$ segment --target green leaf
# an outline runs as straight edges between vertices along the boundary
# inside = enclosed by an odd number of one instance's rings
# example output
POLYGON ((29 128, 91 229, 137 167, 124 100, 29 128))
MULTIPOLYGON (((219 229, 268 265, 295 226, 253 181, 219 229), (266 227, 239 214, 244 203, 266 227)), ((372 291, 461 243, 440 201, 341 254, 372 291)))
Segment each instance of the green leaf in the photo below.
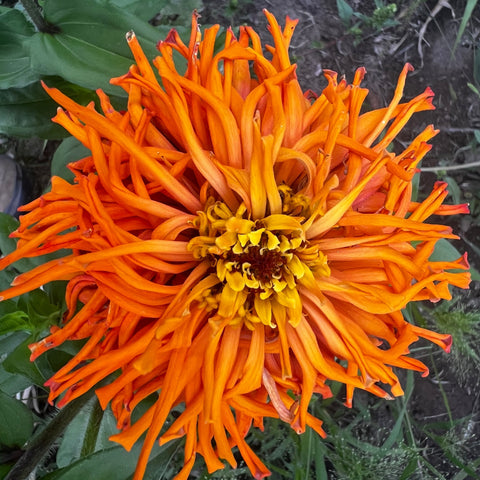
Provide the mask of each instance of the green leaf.
POLYGON ((18 393, 23 391, 29 387, 31 387, 31 382, 26 378, 22 376, 16 374, 12 374, 8 372, 0 364, 0 390, 7 394, 12 396, 18 393))
POLYGON ((68 137, 62 141, 62 142, 54 153, 51 165, 51 172, 52 176, 59 176, 72 184, 75 175, 68 169, 67 165, 72 162, 79 160, 91 154, 90 150, 88 149, 74 137, 68 137))
POLYGON ((89 89, 100 88, 109 94, 121 94, 121 90, 117 87, 108 85, 110 78, 119 76, 127 72, 133 61, 106 49, 92 45, 86 41, 63 33, 54 35, 39 33, 33 40, 32 44, 33 66, 39 73, 57 75, 89 89))
POLYGON ((31 412, 22 402, 12 398, 0 390, 0 443, 11 448, 15 446, 19 447, 23 446, 30 437, 33 431, 33 416, 31 412))
POLYGON ((0 351, 1 355, 0 359, 0 390, 11 395, 23 390, 31 385, 31 381, 26 378, 26 377, 11 373, 6 371, 2 362, 8 355, 10 353, 29 336, 23 331, 16 331, 0 337, 0 351))
POLYGON ((460 204, 462 201, 462 193, 460 188, 458 184, 454 178, 449 176, 445 176, 447 177, 444 177, 444 181, 446 181, 448 185, 448 191, 452 198, 454 204, 460 204))
POLYGON ((117 423, 115 418, 110 408, 107 408, 104 412, 104 414, 100 423, 97 437, 95 445, 95 449, 96 451, 108 448, 112 445, 112 441, 108 438, 118 432, 117 423))
MULTIPOLYGON (((436 243, 434 251, 430 257, 428 261, 452 261, 456 260, 463 255, 453 246, 451 242, 446 239, 441 239, 436 243)), ((470 271, 472 280, 476 281, 480 280, 480 275, 478 271, 472 267, 470 267, 470 271)), ((465 243, 469 244, 470 246, 474 245, 465 238, 464 239, 465 243)))
POLYGON ((80 411, 68 426, 65 431, 57 453, 56 460, 58 467, 61 468, 66 467, 81 457, 82 449, 84 442, 84 438, 88 429, 92 413, 95 408, 95 404, 99 402, 96 398, 92 398, 80 411))
POLYGON ((447 239, 439 239, 435 245, 435 249, 429 259, 429 261, 452 261, 456 260, 462 256, 460 252, 447 239))
POLYGON ((81 458, 87 452, 91 453, 115 446, 112 442, 108 440, 108 437, 118 432, 115 420, 110 409, 102 411, 97 399, 93 397, 82 409, 66 429, 56 457, 57 465, 61 468, 66 467, 81 458))
MULTIPOLYGON (((66 307, 65 302, 65 294, 66 288, 68 281, 59 280, 57 281, 53 281, 43 286, 41 289, 47 293, 51 303, 57 306, 58 310, 65 311, 66 307)), ((62 250, 58 253, 65 255, 68 250, 62 250)))
MULTIPOLYGON (((90 390, 80 397, 75 399, 70 402, 56 414, 44 428, 40 430, 30 439, 22 456, 13 467, 9 474, 9 479, 13 480, 30 478, 35 475, 34 473, 38 464, 49 450, 58 440, 69 423, 75 418, 77 414, 89 399, 94 395, 94 391, 90 390)), ((89 478, 96 478, 96 476, 90 476, 89 478)))
POLYGON ((66 363, 72 359, 72 355, 58 348, 54 348, 44 353, 34 361, 37 368, 41 374, 43 378, 50 378, 63 367, 66 363))
POLYGON ((417 457, 415 456, 414 456, 407 465, 401 475, 399 479, 400 480, 406 480, 411 479, 413 474, 417 471, 419 461, 417 457))
POLYGON ((109 480, 113 478, 117 480, 125 480, 129 478, 134 471, 138 453, 138 448, 128 453, 121 446, 115 446, 85 457, 64 468, 62 468, 44 477, 43 480, 79 480, 82 478, 93 478, 96 480, 109 480))
MULTIPOLYGON (((0 271, 0 291, 3 291, 10 287, 11 284, 16 275, 17 272, 12 268, 10 267, 5 268, 5 269, 0 271)), ((3 304, 1 303, 0 303, 1 306, 3 304)), ((0 251, 1 253, 1 248, 0 251)))
MULTIPOLYGON (((480 92, 476 86, 471 83, 467 82, 467 85, 476 95, 480 97, 480 92)), ((480 83, 480 76, 478 79, 479 81, 476 83, 480 83)), ((477 56, 474 57, 477 58, 477 56)), ((477 52, 478 54, 478 51, 477 52)))
POLYGON ((135 32, 148 58, 157 57, 156 43, 168 35, 169 27, 156 28, 105 0, 85 0, 81 2, 74 0, 47 0, 45 4, 44 12, 46 20, 59 28, 61 33, 53 34, 38 33, 31 39, 32 67, 40 74, 60 76, 71 82, 89 89, 102 88, 107 94, 127 95, 119 88, 109 84, 110 78, 125 74, 134 61, 125 39, 126 33, 131 30, 135 32))
POLYGON ((28 345, 32 342, 32 338, 29 337, 12 351, 4 360, 3 365, 7 372, 21 375, 30 380, 34 385, 42 386, 46 379, 41 373, 35 362, 30 362, 30 352, 28 345))
MULTIPOLYGON (((61 126, 53 123, 51 119, 56 113, 58 105, 50 98, 39 83, 34 83, 22 88, 11 88, 7 90, 0 90, 0 132, 11 136, 28 137, 35 136, 48 139, 58 139, 68 136, 68 132, 61 126)), ((97 97, 92 92, 57 78, 47 78, 46 83, 50 86, 56 87, 79 103, 85 104, 97 97)))
POLYGON ((354 12, 352 8, 346 1, 347 0, 337 0, 337 8, 338 14, 344 25, 349 26, 354 12))
MULTIPOLYGON (((478 144, 480 144, 480 130, 476 129, 473 131, 475 139, 478 144)), ((478 94, 478 91, 477 92, 478 94)), ((479 95, 480 97, 480 94, 479 95)))
POLYGON ((52 303, 47 293, 39 288, 28 293, 28 295, 24 295, 19 298, 18 307, 27 313, 32 325, 34 325, 38 328, 42 329, 46 326, 50 326, 52 323, 57 322, 60 316, 60 306, 52 303))
POLYGON ((14 231, 15 231, 19 224, 18 220, 13 217, 12 216, 2 212, 0 212, 0 251, 4 256, 16 249, 16 241, 8 236, 14 231))
MULTIPOLYGON (((151 456, 146 469, 144 477, 144 480, 163 480, 171 478, 178 474, 179 468, 178 452, 181 451, 183 442, 180 439, 169 443, 163 446, 158 454, 154 451, 151 456)), ((248 473, 243 471, 243 477, 237 469, 237 478, 245 478, 248 473)))
POLYGON ((0 302, 0 323, 1 325, 1 320, 5 315, 9 314, 14 313, 18 310, 17 303, 17 302, 11 299, 7 299, 9 300, 4 300, 0 302))
MULTIPOLYGON (((470 247, 476 255, 480 256, 480 248, 474 243, 470 241, 465 237, 464 236, 463 240, 466 244, 470 246, 470 247)), ((480 272, 473 267, 470 268, 471 276, 472 280, 475 281, 480 281, 480 272)))
POLYGON ((0 465, 0 479, 4 479, 8 472, 11 470, 12 466, 13 465, 9 465, 5 464, 4 465, 0 465))
POLYGON ((459 43, 472 14, 476 6, 477 6, 478 0, 467 0, 463 14, 461 23, 459 28, 457 34, 451 53, 451 57, 453 58, 456 49, 459 43))
POLYGON ((38 74, 32 70, 30 62, 29 42, 35 31, 33 26, 19 10, 5 7, 0 7, 0 89, 5 89, 15 87, 23 87, 39 79, 38 74))
MULTIPOLYGON (((141 444, 138 442, 129 453, 122 446, 114 446, 94 453, 80 459, 67 467, 62 468, 43 477, 42 480, 80 480, 90 478, 97 480, 128 480, 135 470, 141 448, 141 444)), ((160 455, 167 461, 170 453, 177 448, 177 442, 171 442, 161 447, 155 446, 150 458, 153 459, 160 455)))
POLYGON ((15 350, 29 335, 24 332, 16 331, 18 332, 13 332, 6 335, 0 337, 0 349, 1 355, 0 359, 3 361, 4 360, 3 356, 7 355, 15 350))
POLYGON ((31 325, 28 316, 25 312, 21 311, 17 311, 6 314, 0 317, 0 335, 16 331, 23 330, 31 330, 31 325))

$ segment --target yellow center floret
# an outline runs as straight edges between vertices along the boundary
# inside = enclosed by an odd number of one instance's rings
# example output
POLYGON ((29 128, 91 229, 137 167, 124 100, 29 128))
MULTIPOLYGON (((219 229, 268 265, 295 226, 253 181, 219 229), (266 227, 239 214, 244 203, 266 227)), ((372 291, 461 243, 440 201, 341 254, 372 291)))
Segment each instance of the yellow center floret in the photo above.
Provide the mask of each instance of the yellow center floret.
POLYGON ((302 308, 297 288, 298 283, 311 286, 315 276, 329 276, 330 272, 325 255, 306 240, 304 226, 305 214, 308 210, 308 203, 304 198, 297 195, 291 195, 289 191, 282 191, 283 213, 271 215, 261 219, 251 220, 243 203, 234 214, 223 202, 210 200, 203 212, 199 212, 194 224, 200 234, 190 241, 189 248, 197 259, 209 259, 219 281, 217 285, 204 291, 203 300, 205 308, 215 310, 222 317, 231 319, 231 324, 243 323, 252 328, 252 324, 260 322, 273 328, 277 326, 275 320, 280 315, 295 325, 300 321, 302 308))

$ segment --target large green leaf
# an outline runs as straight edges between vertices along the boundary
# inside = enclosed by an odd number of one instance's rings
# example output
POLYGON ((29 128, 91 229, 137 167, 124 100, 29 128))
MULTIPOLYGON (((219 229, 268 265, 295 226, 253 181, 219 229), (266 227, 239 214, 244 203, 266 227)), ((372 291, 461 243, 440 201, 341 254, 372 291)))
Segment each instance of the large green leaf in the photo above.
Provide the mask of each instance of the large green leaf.
POLYGON ((126 11, 117 7, 107 0, 84 0, 80 2, 73 0, 46 0, 44 8, 45 19, 60 29, 60 33, 54 34, 36 33, 31 42, 32 66, 39 74, 58 75, 71 82, 90 89, 102 88, 106 93, 122 95, 122 90, 109 84, 110 78, 125 74, 134 61, 124 36, 130 30, 134 30, 147 56, 153 58, 158 55, 155 45, 168 34, 169 27, 156 28, 126 11))
MULTIPOLYGON (((111 479, 120 480, 130 478, 136 466, 142 442, 137 442, 130 453, 108 439, 111 435, 118 433, 116 421, 109 407, 103 412, 96 398, 90 400, 74 418, 65 431, 57 455, 57 465, 62 468, 58 471, 47 476, 45 480, 81 480, 85 478, 95 478, 95 480, 111 479), (122 457, 122 465, 116 465, 118 457, 122 457)), ((149 465, 145 474, 145 479, 172 478, 177 472, 167 472, 168 466, 174 454, 182 443, 182 439, 168 443, 160 448, 156 442, 151 454, 149 465)), ((134 412, 133 423, 156 401, 156 395, 152 395, 138 405, 134 412)))
POLYGON ((43 477, 43 480, 78 480, 90 478, 97 480, 109 480, 113 479, 120 480, 126 480, 131 476, 135 469, 136 462, 138 457, 138 449, 127 452, 120 446, 113 446, 113 447, 97 452, 81 459, 66 467, 61 468, 54 472, 43 477))
POLYGON ((0 7, 0 89, 5 89, 13 87, 19 88, 27 85, 38 79, 38 74, 32 70, 30 61, 29 42, 32 36, 35 32, 33 26, 19 10, 4 7, 0 7))
POLYGON ((457 249, 451 242, 446 239, 439 239, 435 245, 435 249, 429 259, 429 261, 452 261, 456 260, 461 257, 461 253, 457 249))
POLYGON ((11 397, 0 391, 0 444, 10 447, 22 447, 30 437, 33 431, 33 416, 30 410, 21 402, 11 397))
POLYGON ((65 467, 84 456, 86 452, 91 453, 115 446, 109 439, 110 436, 118 432, 115 419, 110 409, 102 411, 100 406, 96 397, 88 402, 69 425, 65 431, 56 457, 57 465, 61 468, 65 467))
MULTIPOLYGON (((56 113, 58 106, 43 89, 39 81, 22 88, 11 88, 7 90, 0 90, 0 132, 11 136, 28 137, 35 136, 50 139, 58 139, 68 136, 68 132, 62 127, 52 122, 51 119, 56 113)), ((85 104, 97 97, 94 93, 85 89, 57 78, 49 78, 45 80, 49 86, 55 86, 79 103, 85 104)))
POLYGON ((89 427, 90 421, 95 407, 95 403, 99 401, 95 398, 92 398, 78 413, 74 419, 70 422, 65 431, 56 456, 56 463, 59 468, 64 468, 81 458, 81 454, 85 436, 89 427))
MULTIPOLYGON (((135 470, 141 448, 141 444, 138 442, 129 453, 122 446, 115 446, 101 450, 80 459, 67 467, 62 468, 43 477, 43 480, 82 480, 86 479, 105 480, 128 480, 135 470)), ((172 453, 176 450, 178 442, 171 442, 161 447, 155 445, 150 458, 152 459, 161 455, 167 464, 172 453)))
MULTIPOLYGON (((85 404, 94 394, 93 390, 85 393, 79 398, 74 399, 64 407, 54 416, 50 420, 43 428, 38 430, 28 442, 24 453, 13 467, 9 474, 9 480, 26 479, 36 477, 37 470, 37 466, 45 456, 55 445, 67 426, 76 416, 80 410, 85 404)), ((94 475, 85 478, 96 478, 94 475)))

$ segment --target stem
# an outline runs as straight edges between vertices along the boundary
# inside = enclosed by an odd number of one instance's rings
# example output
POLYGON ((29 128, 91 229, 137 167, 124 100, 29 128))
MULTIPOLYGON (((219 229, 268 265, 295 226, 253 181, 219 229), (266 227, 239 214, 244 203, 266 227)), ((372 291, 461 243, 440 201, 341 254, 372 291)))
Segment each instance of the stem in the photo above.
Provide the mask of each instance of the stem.
POLYGON ((429 167, 422 167, 420 171, 424 172, 451 171, 456 170, 469 169, 475 167, 480 166, 480 161, 476 161, 474 162, 458 165, 443 166, 429 167))
POLYGON ((432 353, 430 351, 430 360, 434 370, 436 378, 438 381, 437 385, 439 387, 446 410, 449 419, 450 429, 453 429, 455 424, 453 418, 447 395, 443 387, 439 374, 438 370, 433 357, 432 353))
POLYGON ((45 20, 41 8, 38 4, 36 0, 20 0, 20 2, 24 8, 31 20, 37 28, 39 32, 52 34, 60 32, 59 28, 45 20))
POLYGON ((101 422, 104 412, 100 405, 98 399, 95 399, 89 418, 88 423, 83 442, 81 450, 81 457, 94 453, 101 422))
POLYGON ((37 435, 27 444, 27 448, 23 455, 9 472, 4 480, 27 480, 53 444, 88 401, 94 396, 94 389, 91 389, 80 397, 72 401, 59 411, 59 412, 41 432, 37 435))

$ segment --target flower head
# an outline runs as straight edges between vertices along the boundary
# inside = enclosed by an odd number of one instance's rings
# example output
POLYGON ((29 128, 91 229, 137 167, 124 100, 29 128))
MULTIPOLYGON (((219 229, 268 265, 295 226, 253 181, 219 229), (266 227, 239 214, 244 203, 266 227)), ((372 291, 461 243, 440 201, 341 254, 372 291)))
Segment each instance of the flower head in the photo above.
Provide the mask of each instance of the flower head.
POLYGON ((118 376, 96 390, 103 409, 110 403, 121 432, 111 438, 128 449, 147 431, 135 478, 142 478, 154 441, 163 443, 185 435, 185 466, 176 478, 188 478, 197 453, 203 456, 210 472, 237 463, 231 449, 236 446, 255 478, 263 478, 270 473, 243 439, 252 426, 262 428, 264 416, 280 418, 300 434, 308 425, 324 436, 320 421, 307 411, 312 395, 331 396, 327 379, 346 384, 346 405, 351 405, 355 387, 388 399, 403 393, 393 366, 428 373, 425 364, 408 356, 410 345, 422 336, 448 351, 451 338, 407 323, 400 312, 410 301, 450 299, 449 285, 468 288, 467 257, 454 261, 429 261, 437 240, 457 238, 446 225, 425 222, 430 216, 468 212, 466 205, 443 206, 447 184, 437 183, 423 202, 412 201, 412 179, 436 132, 430 125, 399 152, 394 140, 414 113, 433 108, 430 88, 406 103, 400 103, 409 66, 403 67, 392 102, 385 108, 360 113, 368 91, 360 86, 366 70, 358 69, 351 85, 331 71, 324 71, 328 84, 320 97, 302 91, 287 51, 296 23, 287 17, 283 31, 269 12, 265 11, 274 45, 267 47, 272 59, 265 58, 259 36, 249 27, 241 27, 238 38, 228 29, 224 47, 215 54, 216 25, 201 34, 194 13, 190 41, 185 45, 174 30, 157 46, 161 54, 149 65, 133 32, 126 36, 136 61, 127 74, 111 81, 128 92, 128 109, 116 112, 103 92, 98 91, 103 114, 90 105, 82 107, 56 89, 44 88, 62 107, 54 119, 91 150, 91 155, 69 166, 76 176, 74 185, 54 176, 51 191, 22 208, 17 250, 0 260, 0 269, 22 257, 38 255, 67 248, 71 253, 18 276, 2 298, 10 298, 57 279, 69 280, 66 293, 68 312, 48 337, 31 346, 32 359, 70 339, 86 339, 83 349, 48 381, 50 400, 65 405, 116 371, 118 376), (149 395, 157 395, 154 405, 132 425, 131 413, 149 395), (174 51, 186 58, 186 72, 180 74, 175 64, 174 51), (182 404, 182 413, 164 429, 171 409, 182 404))

